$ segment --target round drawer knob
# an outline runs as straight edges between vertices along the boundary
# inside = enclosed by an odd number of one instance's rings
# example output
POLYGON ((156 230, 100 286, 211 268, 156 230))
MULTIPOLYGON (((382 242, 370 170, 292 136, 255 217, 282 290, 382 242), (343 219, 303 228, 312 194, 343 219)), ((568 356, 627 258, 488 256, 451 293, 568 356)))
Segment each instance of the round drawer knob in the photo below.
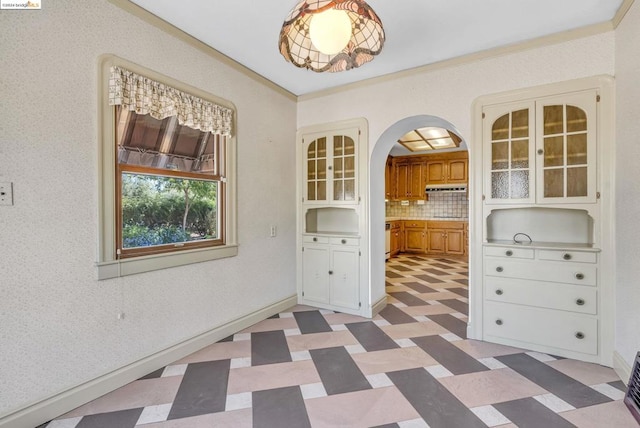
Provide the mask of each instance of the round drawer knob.
POLYGON ((566 260, 571 260, 572 258, 571 254, 567 253, 566 252, 563 256, 563 259, 566 260))
POLYGON ((494 322, 496 322, 496 324, 500 326, 503 325, 503 321, 500 319, 498 319, 494 322))
POLYGON ((507 255, 505 256, 511 256, 513 255, 513 251, 511 250, 507 250, 505 254, 507 255))
POLYGON ((544 150, 543 149, 539 149, 538 148, 537 153, 540 155, 544 154, 544 150))
POLYGON ((314 242, 317 242, 318 240, 317 236, 316 238, 315 236, 313 239, 314 242))
POLYGON ((576 338, 581 340, 585 338, 585 337, 584 333, 580 332, 577 332, 575 335, 576 338))
POLYGON ((575 276, 576 279, 579 280, 583 280, 584 278, 584 274, 580 273, 577 273, 575 276))
POLYGON ((503 267, 500 267, 500 266, 496 268, 496 271, 499 272, 503 272, 504 268, 503 270, 503 267))
POLYGON ((332 275, 333 273, 333 272, 331 269, 328 273, 330 274, 328 275, 332 275))
POLYGON ((341 242, 342 244, 346 244, 347 242, 347 240, 346 239, 342 239, 341 242))
POLYGON ((495 289, 495 294, 499 295, 503 295, 503 290, 499 289, 497 289, 496 291, 495 289))
POLYGON ((579 298, 576 300, 576 304, 579 306, 581 306, 585 305, 585 300, 581 298, 579 298))

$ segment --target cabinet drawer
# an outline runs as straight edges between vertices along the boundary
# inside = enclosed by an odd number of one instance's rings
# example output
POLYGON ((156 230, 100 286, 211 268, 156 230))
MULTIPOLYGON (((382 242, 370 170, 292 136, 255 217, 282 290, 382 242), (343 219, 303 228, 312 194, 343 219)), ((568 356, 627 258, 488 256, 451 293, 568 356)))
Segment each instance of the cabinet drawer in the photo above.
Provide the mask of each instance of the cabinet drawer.
POLYGON ((593 315, 597 314, 597 290, 593 287, 586 287, 574 285, 492 277, 487 276, 485 280, 485 299, 498 302, 519 304, 544 308, 562 310, 593 315))
POLYGON ((595 265, 576 263, 566 263, 543 261, 509 260, 491 257, 485 257, 484 268, 485 266, 485 275, 491 276, 526 279, 549 282, 555 282, 582 285, 596 286, 597 282, 597 269, 595 265))
POLYGON ((597 319, 591 316, 503 303, 485 302, 484 327, 484 335, 515 340, 528 343, 595 355, 597 351, 597 319))
POLYGON ((418 228, 422 229, 426 228, 426 221, 414 220, 405 220, 403 223, 405 228, 418 228))
POLYGON ((499 247, 488 247, 484 247, 484 254, 488 256, 516 258, 533 259, 535 255, 535 249, 525 248, 499 247))
POLYGON ((306 243, 311 243, 328 244, 329 242, 329 237, 325 236, 318 236, 307 235, 303 236, 303 242, 306 243))
POLYGON ((579 262, 584 263, 597 263, 597 254, 592 252, 569 251, 555 250, 538 250, 538 255, 539 259, 543 260, 560 261, 579 262))
POLYGON ((357 238, 352 238, 344 237, 340 238, 336 237, 333 237, 329 239, 330 244, 337 245, 358 246, 359 244, 359 239, 357 238))
POLYGON ((462 230, 465 224, 464 222, 454 221, 427 221, 427 228, 432 229, 458 229, 462 230))

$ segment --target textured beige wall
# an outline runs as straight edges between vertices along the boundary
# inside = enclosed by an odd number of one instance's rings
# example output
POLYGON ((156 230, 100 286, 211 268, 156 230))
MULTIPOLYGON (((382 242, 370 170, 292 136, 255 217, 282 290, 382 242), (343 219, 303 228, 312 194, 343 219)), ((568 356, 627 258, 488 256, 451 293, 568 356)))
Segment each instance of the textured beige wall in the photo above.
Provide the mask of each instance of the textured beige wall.
POLYGON ((616 221, 617 227, 616 244, 617 277, 616 316, 616 349, 628 364, 632 365, 634 357, 640 349, 640 334, 638 330, 640 323, 640 230, 640 42, 640 4, 635 1, 616 32, 616 83, 617 87, 616 136, 616 221))
POLYGON ((0 182, 14 182, 15 206, 0 208, 0 416, 116 369, 251 312, 295 294, 295 143, 296 103, 103 0, 82 1, 58 0, 44 2, 42 10, 0 12, 0 182), (98 55, 111 53, 236 103, 238 113, 238 257, 100 282, 96 281, 98 198, 97 84, 98 55), (269 238, 269 224, 278 225, 278 238, 269 238), (126 319, 118 321, 115 313, 123 309, 126 319))

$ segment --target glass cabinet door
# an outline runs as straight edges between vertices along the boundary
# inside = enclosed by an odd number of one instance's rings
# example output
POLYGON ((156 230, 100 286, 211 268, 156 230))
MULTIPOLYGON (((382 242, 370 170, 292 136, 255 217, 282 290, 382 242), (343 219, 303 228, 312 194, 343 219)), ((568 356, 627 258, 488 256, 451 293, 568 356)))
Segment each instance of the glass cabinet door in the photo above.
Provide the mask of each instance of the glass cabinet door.
POLYGON ((357 185, 358 177, 357 167, 358 163, 358 149, 357 145, 358 128, 328 132, 320 132, 303 136, 302 164, 303 168, 302 174, 303 202, 317 204, 334 203, 348 205, 358 203, 358 189, 357 185))
POLYGON ((537 110, 540 119, 538 125, 537 152, 538 156, 537 163, 537 198, 539 203, 595 202, 595 153, 596 95, 594 91, 577 93, 548 98, 538 101, 537 110))
POLYGON ((326 137, 321 137, 314 140, 309 143, 306 152, 306 164, 307 195, 306 200, 311 201, 326 201, 327 197, 327 141, 326 137))
POLYGON ((488 142, 485 146, 485 163, 488 174, 485 192, 485 200, 489 203, 524 203, 532 201, 535 196, 533 188, 534 168, 534 107, 532 103, 523 103, 506 106, 489 107, 485 109, 484 130, 484 140, 488 142))
POLYGON ((355 150, 355 143, 353 139, 347 136, 341 135, 337 135, 333 137, 333 201, 355 201, 356 195, 355 185, 356 181, 355 170, 356 159, 355 150))

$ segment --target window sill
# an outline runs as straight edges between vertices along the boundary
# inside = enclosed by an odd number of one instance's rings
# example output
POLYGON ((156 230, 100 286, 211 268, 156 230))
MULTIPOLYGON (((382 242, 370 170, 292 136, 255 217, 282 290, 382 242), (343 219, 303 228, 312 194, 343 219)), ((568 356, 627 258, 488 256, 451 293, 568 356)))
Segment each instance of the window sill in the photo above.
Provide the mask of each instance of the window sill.
POLYGON ((96 263, 98 280, 103 280, 131 275, 185 265, 236 256, 238 253, 238 245, 226 245, 217 247, 189 250, 166 254, 160 254, 120 260, 116 260, 96 263))

